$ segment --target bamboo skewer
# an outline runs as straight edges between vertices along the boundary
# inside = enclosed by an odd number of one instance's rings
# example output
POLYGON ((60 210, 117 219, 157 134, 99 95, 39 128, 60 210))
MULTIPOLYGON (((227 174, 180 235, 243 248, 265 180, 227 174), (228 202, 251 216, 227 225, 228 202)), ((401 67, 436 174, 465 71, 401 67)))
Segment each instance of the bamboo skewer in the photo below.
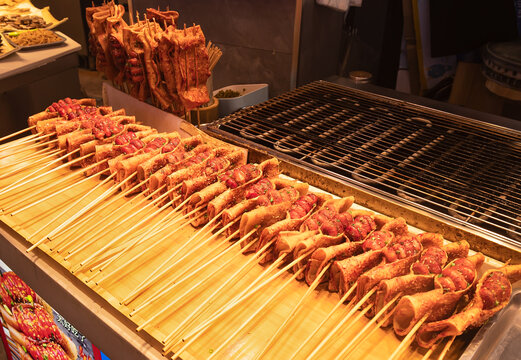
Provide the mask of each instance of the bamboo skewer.
MULTIPOLYGON (((32 149, 39 148, 44 146, 53 144, 58 142, 58 140, 56 139, 38 143, 30 145, 26 145, 26 143, 31 142, 38 139, 31 139, 31 141, 27 141, 22 144, 17 146, 22 146, 19 150, 12 152, 10 152, 2 156, 0 156, 0 158, 7 158, 11 156, 20 154, 32 149)), ((66 151, 65 149, 61 149, 59 150, 66 151)), ((50 149, 45 149, 48 150, 50 149)), ((4 151, 6 150, 1 150, 4 151)))
MULTIPOLYGON (((0 152, 3 152, 7 150, 21 146, 23 146, 28 143, 35 141, 38 141, 40 137, 40 134, 33 134, 10 142, 2 145, 0 145, 0 152)), ((11 154, 7 155, 10 156, 11 154)))
POLYGON ((35 126, 28 127, 19 131, 12 133, 1 138, 0 137, 0 142, 2 142, 6 140, 11 138, 28 131, 32 131, 31 130, 36 128, 36 125, 33 125, 35 126))
POLYGON ((303 341, 299 347, 294 353, 290 359, 291 360, 295 358, 295 357, 302 349, 315 335, 322 327, 331 317, 334 313, 347 299, 353 292, 357 288, 357 283, 354 283, 342 297, 335 305, 322 321, 307 338, 303 341))
MULTIPOLYGON (((195 239, 205 230, 218 219, 224 210, 223 210, 218 214, 200 229, 185 242, 184 242, 182 246, 175 251, 162 263, 157 267, 151 275, 152 276, 164 266, 172 261, 175 257, 181 251, 187 246, 195 239)), ((142 253, 139 254, 135 257, 130 259, 125 263, 120 266, 117 270, 118 271, 127 266, 129 263, 134 262, 140 257, 142 256, 151 249, 147 249, 142 253)), ((200 244, 196 247, 191 249, 189 253, 190 254, 200 248, 203 244, 209 242, 207 241, 200 244)), ((211 229, 208 231, 210 232, 213 230, 211 229)), ((116 273, 116 270, 112 271, 116 273)), ((208 232, 203 234, 206 235, 208 232)), ((102 281, 103 279, 99 280, 102 281)))
POLYGON ((423 316, 415 325, 411 330, 402 340, 400 344, 391 355, 388 359, 389 360, 393 360, 403 352, 407 346, 409 346, 412 341, 414 341, 414 336, 420 327, 427 319, 430 315, 430 312, 429 312, 423 316))
MULTIPOLYGON (((99 187, 110 181, 115 174, 113 174, 101 182, 92 189, 90 190, 79 199, 62 211, 59 215, 55 217, 43 227, 31 236, 31 238, 51 224, 73 208, 78 204, 85 198, 93 192, 99 187)), ((29 252, 60 231, 64 227, 73 221, 83 213, 82 210, 69 218, 63 223, 29 247, 26 251, 29 252)), ((96 199, 83 208, 88 210, 89 206, 94 203, 98 199, 96 199)))
MULTIPOLYGON (((63 258, 66 260, 80 251, 93 242, 97 239, 97 235, 105 231, 122 218, 124 218, 128 213, 132 213, 135 215, 134 209, 139 208, 143 202, 147 201, 149 197, 144 197, 130 207, 125 208, 116 216, 115 216, 107 223, 103 227, 99 227, 94 233, 89 234, 89 236, 79 243, 74 247, 68 251, 68 254, 63 258)), ((139 212, 152 208, 155 204, 151 202, 140 208, 139 212)))
POLYGON ((155 211, 151 214, 142 219, 124 232, 114 238, 101 248, 95 252, 79 263, 73 272, 77 271, 81 269, 90 263, 94 258, 114 244, 136 228, 149 220, 162 211, 167 207, 170 206, 173 201, 172 200, 155 211))
POLYGON ((321 279, 325 273, 331 265, 331 262, 323 268, 312 283, 308 288, 305 293, 300 299, 290 312, 289 314, 281 325, 272 336, 267 343, 259 353, 255 356, 254 360, 260 359, 269 349, 278 336, 286 327, 288 323, 292 320, 294 316, 300 308, 303 303, 307 298, 315 289, 320 283, 321 279))
POLYGON ((207 360, 212 359, 218 353, 243 329, 263 310, 270 304, 273 299, 293 281, 298 276, 306 269, 302 267, 297 271, 281 286, 251 315, 243 322, 241 326, 237 329, 222 343, 221 343, 217 349, 215 349, 207 360))
MULTIPOLYGON (((54 192, 44 197, 21 208, 16 210, 12 211, 11 215, 15 215, 36 205, 57 195, 74 187, 92 179, 93 178, 101 175, 109 169, 105 169, 81 180, 72 184, 71 185, 54 192)), ((81 169, 71 174, 65 176, 64 179, 68 180, 69 179, 81 173, 95 165, 99 165, 99 162, 84 169, 81 169)), ((40 189, 37 191, 42 192, 48 189, 40 189)), ((48 188, 52 187, 52 184, 48 187, 48 188)))
MULTIPOLYGON (((16 181, 12 184, 6 188, 0 191, 0 196, 7 192, 11 191, 32 181, 36 180, 50 173, 71 165, 72 164, 85 159, 86 158, 94 154, 88 154, 88 155, 81 157, 52 169, 34 177, 33 176, 39 172, 41 168, 36 170, 16 181)), ((81 149, 78 149, 64 155, 56 160, 49 163, 42 168, 44 168, 51 165, 56 162, 60 161, 69 156, 79 151, 81 149)))
MULTIPOLYGON (((166 283, 147 297, 142 303, 142 304, 136 307, 128 316, 133 316, 153 302, 155 301, 181 284, 185 282, 195 275, 195 272, 189 273, 191 274, 187 276, 183 276, 188 273, 200 264, 201 260, 198 259, 199 261, 184 269, 181 274, 179 274, 173 279, 167 283, 166 283)), ((209 261, 199 267, 203 268, 213 262, 220 258, 223 254, 228 252, 233 246, 209 261)))
MULTIPOLYGON (((358 343, 364 339, 363 336, 367 330, 371 328, 372 325, 376 323, 376 322, 385 312, 392 305, 399 299, 402 294, 400 292, 392 299, 385 304, 382 308, 351 340, 334 359, 337 360, 344 359, 351 349, 355 347, 358 343)), ((367 339, 372 332, 371 332, 364 338, 367 339)), ((377 326, 373 329, 379 328, 381 326, 377 326)))
POLYGON ((456 337, 457 336, 453 336, 447 340, 447 342, 444 347, 438 358, 438 360, 443 360, 448 352, 454 341, 456 337))
MULTIPOLYGON (((184 340, 194 336, 197 336, 184 345, 186 346, 194 341, 199 336, 214 322, 220 317, 244 301, 292 267, 301 260, 310 255, 312 251, 310 251, 303 254, 299 257, 291 262, 263 281, 262 278, 268 274, 274 268, 283 262, 285 258, 288 254, 284 254, 266 268, 262 275, 258 277, 240 293, 237 295, 215 314, 183 337, 184 340)), ((165 343, 164 351, 172 348, 177 345, 175 341, 176 340, 170 341, 172 337, 170 335, 162 341, 165 343)))
MULTIPOLYGON (((188 278, 183 276, 188 272, 201 263, 199 262, 205 259, 203 258, 191 265, 184 269, 184 271, 171 281, 171 284, 167 284, 163 285, 160 289, 156 291, 144 300, 143 304, 148 303, 158 298, 160 293, 166 289, 170 289, 176 286, 176 282, 182 277, 182 281, 186 281, 188 278)), ((159 273, 155 272, 139 285, 137 290, 128 296, 124 301, 130 302, 140 295, 142 291, 150 286, 158 279, 173 268, 173 266, 170 266, 159 273)), ((213 258, 213 262, 217 260, 241 242, 237 242, 213 258)), ((130 316, 134 315, 138 311, 144 307, 144 305, 139 306, 130 313, 130 316)), ((224 240, 228 241, 236 235, 240 231, 238 230, 229 237, 224 240)))
MULTIPOLYGON (((141 330, 147 325, 182 300, 189 296, 197 288, 219 273, 219 271, 217 271, 210 274, 192 285, 192 287, 187 290, 181 295, 162 307, 161 311, 155 314, 137 328, 137 332, 141 330)), ((237 270, 222 284, 208 297, 205 298, 205 301, 198 306, 191 315, 187 316, 183 322, 191 319, 194 314, 212 303, 214 298, 232 281, 248 266, 253 264, 257 260, 256 257, 252 257, 237 270)), ((241 256, 241 252, 237 252, 232 258, 227 261, 227 263, 221 266, 220 270, 224 269, 228 263, 232 262, 237 256, 241 256)))
MULTIPOLYGON (((200 337, 208 327, 220 317, 256 292, 254 291, 248 294, 248 291, 262 279, 262 275, 256 279, 245 289, 235 296, 215 314, 201 324, 197 325, 190 333, 183 336, 181 332, 186 325, 188 325, 189 320, 194 321, 198 318, 192 319, 201 306, 202 304, 186 318, 183 321, 180 325, 163 340, 165 344, 163 351, 166 353, 180 342, 191 337, 180 350, 176 352, 177 356, 183 352, 186 348, 200 337), (176 336, 180 336, 183 338, 178 341, 176 341, 176 336), (247 296, 242 296, 246 294, 247 296)), ((264 271, 264 274, 268 273, 279 265, 284 260, 278 259, 274 262, 264 271)), ((265 257, 268 254, 262 254, 259 260, 265 257)), ((257 256, 253 256, 252 259, 257 260, 257 256)), ((259 254, 258 251, 255 255, 259 254)), ((201 315, 202 311, 198 314, 201 315)))
POLYGON ((335 327, 332 331, 330 331, 326 337, 322 340, 314 350, 306 359, 307 360, 314 359, 318 352, 329 340, 345 323, 360 307, 362 305, 373 295, 377 288, 375 287, 371 290, 355 304, 339 323, 335 327))
POLYGON ((48 157, 53 157, 60 153, 64 151, 59 149, 54 150, 47 155, 48 156, 40 157, 42 152, 48 153, 50 151, 47 149, 41 149, 28 156, 24 158, 19 159, 15 162, 11 162, 6 166, 2 168, 13 167, 14 168, 2 173, 0 180, 11 176, 19 172, 35 166, 45 162, 48 157), (22 163, 26 162, 30 164, 28 165, 22 163), (16 166, 21 163, 22 165, 16 166), (37 158, 34 160, 32 159, 37 158))
MULTIPOLYGON (((93 270, 99 269, 98 271, 90 277, 87 281, 91 280, 114 262, 122 256, 133 248, 141 243, 145 242, 165 229, 160 229, 155 230, 150 236, 149 231, 147 231, 140 236, 137 236, 134 240, 129 242, 129 244, 125 245, 123 249, 117 252, 113 255, 107 254, 107 258, 105 263, 98 267, 93 268, 93 270)), ((180 226, 176 227, 174 231, 169 234, 170 235, 178 231, 186 226, 190 224, 190 222, 186 222, 180 226)), ((106 275, 96 282, 96 284, 99 285, 101 281, 105 279, 106 275)), ((192 220, 198 219, 205 214, 201 214, 192 220)), ((111 274, 115 273, 113 271, 111 274)))

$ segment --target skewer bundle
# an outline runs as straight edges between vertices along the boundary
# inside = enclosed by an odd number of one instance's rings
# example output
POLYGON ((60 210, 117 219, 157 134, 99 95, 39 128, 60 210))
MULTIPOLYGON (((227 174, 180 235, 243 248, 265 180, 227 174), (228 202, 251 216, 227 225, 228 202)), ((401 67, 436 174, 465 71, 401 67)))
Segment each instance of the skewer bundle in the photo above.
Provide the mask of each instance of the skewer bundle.
POLYGON ((122 19, 125 11, 123 5, 116 5, 112 1, 101 6, 86 8, 86 15, 89 28, 89 46, 96 59, 96 68, 122 90, 143 101, 149 98, 154 104, 162 109, 181 116, 210 101, 206 82, 223 52, 210 42, 205 46, 205 37, 199 25, 177 29, 177 21, 179 14, 175 11, 162 11, 149 8, 143 16, 136 13, 137 22, 133 21, 133 14, 129 14, 131 18, 131 26, 122 19))
MULTIPOLYGON (((130 292, 117 300, 133 308, 129 315, 137 319, 148 309, 158 309, 139 324, 138 330, 150 329, 191 302, 201 289, 218 285, 187 314, 182 322, 162 339, 165 353, 181 354, 224 318, 252 300, 290 270, 293 278, 304 280, 310 285, 305 294, 290 307, 289 314, 257 354, 257 358, 268 355, 317 288, 326 283, 331 291, 338 291, 341 299, 292 356, 314 358, 333 337, 365 316, 373 318, 339 355, 344 356, 378 328, 392 323, 396 332, 405 339, 392 356, 397 356, 416 336, 420 345, 432 346, 444 338, 458 336, 466 327, 477 325, 505 306, 510 296, 509 292, 493 293, 494 285, 476 274, 483 260, 480 254, 467 258, 468 246, 465 242, 444 245, 440 234, 411 234, 405 221, 351 208, 354 198, 333 199, 330 195, 309 192, 308 185, 279 177, 278 161, 270 159, 260 164, 248 164, 244 153, 233 148, 205 143, 200 136, 182 139, 175 133, 163 134, 135 123, 135 119, 109 109, 94 108, 88 101, 67 99, 30 118, 31 129, 46 130, 0 146, 0 156, 8 160, 15 153, 31 160, 35 155, 27 146, 52 147, 41 154, 58 149, 60 158, 42 161, 35 171, 32 163, 18 168, 7 160, 5 167, 16 181, 0 191, 1 206, 5 213, 25 210, 12 198, 16 195, 36 195, 31 190, 17 191, 54 171, 48 166, 72 167, 75 179, 85 173, 92 179, 101 175, 101 182, 52 215, 52 219, 28 238, 33 244, 28 250, 47 245, 52 252, 64 254, 72 272, 89 283, 101 286, 131 274, 130 264, 143 262, 155 253, 157 247, 149 245, 154 236, 172 236, 186 226, 202 227, 190 239, 179 239, 180 245, 130 292), (133 204, 92 231, 90 223, 112 205, 127 196, 133 204), (310 352, 303 351, 325 327, 337 309, 345 313, 310 352), (252 271, 256 263, 266 264, 258 278, 241 288, 236 285, 245 274, 252 271), (104 236, 110 227, 123 224, 130 212, 134 220, 111 239, 104 236), (254 252, 242 266, 230 272, 226 270, 233 260, 249 252, 254 252), (201 277, 199 270, 208 268, 210 264, 222 264, 222 269, 201 277), (424 306, 426 299, 445 299, 441 305, 424 306), (82 256, 82 250, 95 245, 89 256, 82 256), (26 171, 32 170, 22 178, 17 178, 18 173, 26 171), (220 233, 226 234, 225 240, 215 240, 220 233)), ((260 306, 215 350, 213 357, 239 334, 269 311, 269 305, 282 292, 280 287, 260 306)), ((510 266, 493 273, 491 278, 507 289, 519 276, 519 267, 510 266)), ((63 181, 63 189, 74 189, 74 184, 63 181)), ((46 201, 60 194, 56 192, 39 200, 46 201)))

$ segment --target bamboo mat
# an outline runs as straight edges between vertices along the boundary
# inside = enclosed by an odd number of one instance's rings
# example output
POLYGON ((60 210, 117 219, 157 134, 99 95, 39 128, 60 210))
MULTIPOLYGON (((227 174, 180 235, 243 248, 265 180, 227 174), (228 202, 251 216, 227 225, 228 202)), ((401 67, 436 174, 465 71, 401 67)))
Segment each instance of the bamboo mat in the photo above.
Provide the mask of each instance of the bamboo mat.
MULTIPOLYGON (((239 249, 234 249, 216 261, 197 267, 189 279, 134 316, 129 316, 130 312, 143 303, 142 299, 164 285, 168 285, 185 269, 213 249, 216 253, 231 245, 218 245, 223 238, 219 237, 202 246, 194 255, 189 257, 128 306, 122 306, 119 302, 196 232, 191 226, 178 230, 178 223, 144 242, 121 257, 100 274, 105 274, 112 269, 133 259, 129 264, 99 285, 89 280, 87 285, 138 326, 162 309, 164 305, 191 289, 187 297, 144 329, 160 343, 168 335, 194 310, 254 255, 238 255, 239 249), (195 287, 201 279, 210 279, 195 287)), ((305 283, 294 280, 283 286, 293 273, 287 271, 238 306, 221 317, 180 356, 184 359, 205 359, 212 355, 224 359, 252 359, 265 345, 308 289, 305 283), (217 354, 213 354, 256 310, 263 306, 272 295, 281 288, 280 293, 217 354)), ((88 191, 101 182, 96 178, 77 184, 85 177, 80 174, 69 179, 65 184, 52 185, 73 172, 65 168, 49 174, 15 191, 0 196, 0 207, 3 211, 0 220, 33 243, 41 238, 70 217, 112 185, 108 183, 98 189, 46 227, 48 223, 88 191), (40 198, 74 184, 70 189, 13 216, 11 210, 32 203, 40 198)), ((110 241, 129 229, 158 208, 153 206, 147 211, 133 211, 103 233, 102 237, 66 260, 67 252, 112 219, 142 199, 142 195, 127 198, 121 198, 81 226, 72 225, 64 232, 43 243, 40 248, 69 271, 110 241)), ((292 320, 263 357, 267 359, 288 359, 338 302, 338 294, 328 292, 322 284, 307 299, 292 320)), ((266 267, 253 262, 244 271, 220 291, 199 319, 186 327, 190 329, 218 311, 221 307, 265 272, 266 267)), ((401 340, 389 329, 380 329, 362 341, 349 356, 354 359, 385 359, 397 348, 401 340)), ((315 358, 326 359, 334 358, 369 320, 363 316, 354 322, 357 312, 323 348, 315 358)), ((19 172, 14 176, 5 177, 6 173, 21 165, 15 163, 22 154, 6 157, 0 146, 0 191, 10 184, 35 170, 37 165, 19 172)), ((304 360, 347 312, 345 305, 341 305, 326 324, 295 358, 304 360)), ((130 232, 135 235, 146 232, 171 212, 170 207, 130 232)), ((403 359, 421 359, 425 351, 411 346, 399 357, 403 359)), ((87 269, 73 274, 85 282, 93 273, 87 269)), ((447 358, 456 358, 463 344, 456 342, 447 358)), ((132 236, 126 236, 114 246, 120 246, 132 236)), ((110 196, 96 207, 101 206, 114 197, 110 196)), ((201 242, 199 237, 187 249, 201 242)))

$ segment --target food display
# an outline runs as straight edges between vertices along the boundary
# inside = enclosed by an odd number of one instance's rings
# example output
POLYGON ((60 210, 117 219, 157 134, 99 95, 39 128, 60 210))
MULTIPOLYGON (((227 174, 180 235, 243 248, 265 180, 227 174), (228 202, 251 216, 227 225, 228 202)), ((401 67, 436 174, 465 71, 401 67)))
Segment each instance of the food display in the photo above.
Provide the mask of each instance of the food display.
POLYGON ((0 2, 0 31, 4 32, 21 30, 40 29, 45 28, 49 29, 53 28, 67 20, 67 17, 59 21, 50 13, 49 6, 42 9, 37 8, 28 0, 14 0, 12 1, 8 1, 0 2))
POLYGON ((7 326, 10 335, 20 348, 23 360, 41 360, 46 359, 73 360, 77 359, 77 350, 75 345, 69 337, 60 330, 54 320, 52 309, 28 286, 13 272, 5 272, 0 277, 0 298, 1 304, 0 313, 7 326))
POLYGON ((123 19, 124 7, 111 2, 97 7, 86 8, 86 18, 90 30, 89 39, 89 50, 96 58, 96 69, 101 72, 120 89, 143 101, 149 98, 154 104, 162 109, 182 116, 191 110, 209 102, 210 100, 206 83, 221 54, 217 48, 210 43, 206 44, 205 37, 200 26, 196 25, 177 30, 178 12, 169 10, 163 11, 148 8, 140 20, 139 13, 136 22, 129 25, 123 19))
MULTIPOLYGON (((479 326, 509 303, 514 283, 521 279, 521 265, 508 265, 483 271, 485 256, 471 252, 467 241, 446 242, 442 234, 413 231, 403 218, 384 215, 356 206, 354 196, 338 198, 311 188, 308 184, 282 176, 278 159, 270 158, 254 163, 248 162, 245 151, 198 134, 183 138, 178 132, 162 133, 111 107, 97 107, 92 99, 66 99, 54 102, 44 111, 29 117, 27 131, 33 131, 20 146, 14 141, 2 149, 23 149, 27 143, 40 144, 44 152, 56 151, 65 163, 60 165, 92 179, 101 176, 100 184, 113 183, 109 193, 56 223, 71 207, 67 207, 28 239, 32 244, 27 251, 52 245, 52 253, 62 256, 71 272, 96 289, 122 277, 132 277, 133 264, 146 262, 154 257, 155 246, 139 247, 153 235, 166 231, 165 242, 174 237, 179 246, 149 274, 139 277, 131 290, 122 295, 112 295, 138 325, 138 330, 152 331, 186 304, 197 303, 175 327, 161 332, 164 353, 178 356, 195 344, 213 326, 229 334, 212 346, 210 358, 222 351, 247 325, 253 327, 268 314, 270 302, 284 287, 277 288, 263 303, 250 308, 242 304, 264 294, 268 280, 287 276, 286 285, 300 280, 309 287, 299 301, 284 303, 291 310, 255 351, 254 358, 269 358, 273 347, 282 344, 279 335, 285 331, 296 313, 304 311, 300 304, 312 293, 338 293, 330 314, 317 320, 326 322, 335 310, 341 309, 346 317, 325 334, 309 330, 307 338, 298 338, 298 348, 281 356, 315 358, 328 348, 329 339, 345 344, 335 355, 340 358, 351 354, 369 330, 390 327, 385 333, 401 343, 390 356, 395 359, 414 339, 419 347, 434 350, 443 342, 448 344, 468 329, 479 326), (230 251, 245 260, 243 265, 226 272, 218 270, 197 281, 195 275, 203 267, 196 258, 199 250, 220 234, 227 237, 220 243, 225 248, 219 252, 208 251, 203 260, 220 266, 219 257, 230 251), (134 219, 143 210, 143 216, 114 236, 104 237, 106 231, 125 222, 125 211, 117 212, 80 236, 80 229, 101 214, 104 206, 126 197, 134 219), (342 338, 343 323, 356 314, 356 319, 369 318, 368 325, 351 338, 342 338), (238 284, 246 264, 262 264, 261 276, 241 288, 238 284), (222 330, 221 323, 237 316, 242 319, 237 328, 222 330), (190 238, 174 235, 180 228, 190 226, 199 230, 190 238), (201 288, 214 285, 214 291, 206 296, 192 298, 201 288), (58 238, 68 226, 76 232, 74 237, 58 238), (185 282, 193 281, 184 293, 178 289, 185 282), (237 315, 238 307, 247 313, 237 315), (228 297, 224 291, 235 291, 228 297)), ((179 40, 159 39, 158 47, 183 52, 174 44, 193 41, 198 47, 189 51, 204 51, 200 30, 195 27, 186 32, 172 28, 166 32, 179 35, 179 40)), ((13 204, 8 195, 37 180, 36 173, 20 178, 18 169, 5 175, 15 181, 0 190, 0 205, 6 210, 13 204)), ((183 107, 199 103, 201 88, 189 86, 173 70, 175 84, 182 84, 176 94, 183 107)), ((41 307, 34 304, 29 315, 23 305, 11 312, 13 317, 43 318, 41 307)), ((61 339, 50 325, 43 336, 28 330, 28 336, 61 339)), ((61 358, 60 348, 67 347, 57 340, 47 351, 56 353, 55 358, 61 358)), ((157 93, 171 94, 167 85, 157 93)), ((28 207, 4 212, 15 214, 27 209, 28 207)), ((150 36, 144 46, 156 46, 150 36)), ((22 293, 17 299, 28 298, 28 294, 22 293)), ((140 70, 148 72, 146 62, 140 70)))
POLYGON ((12 15, 0 15, 0 27, 4 29, 4 31, 8 31, 25 30, 45 28, 50 26, 51 24, 46 22, 42 17, 35 15, 23 15, 16 14, 12 15))
POLYGON ((30 31, 21 31, 11 32, 5 33, 10 41, 18 46, 23 47, 29 47, 39 45, 43 45, 56 43, 63 42, 64 38, 60 37, 54 32, 50 30, 42 29, 38 29, 30 31))

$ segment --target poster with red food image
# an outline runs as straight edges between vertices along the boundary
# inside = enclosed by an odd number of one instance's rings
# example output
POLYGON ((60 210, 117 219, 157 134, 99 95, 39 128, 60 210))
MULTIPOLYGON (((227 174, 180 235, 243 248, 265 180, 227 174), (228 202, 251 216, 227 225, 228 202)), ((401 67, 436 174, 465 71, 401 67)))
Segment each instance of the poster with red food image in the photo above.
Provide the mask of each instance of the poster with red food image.
POLYGON ((71 324, 53 309, 30 288, 27 284, 8 268, 6 264, 0 261, 0 321, 2 326, 0 334, 2 344, 8 360, 102 360, 102 354, 92 343, 71 324))

